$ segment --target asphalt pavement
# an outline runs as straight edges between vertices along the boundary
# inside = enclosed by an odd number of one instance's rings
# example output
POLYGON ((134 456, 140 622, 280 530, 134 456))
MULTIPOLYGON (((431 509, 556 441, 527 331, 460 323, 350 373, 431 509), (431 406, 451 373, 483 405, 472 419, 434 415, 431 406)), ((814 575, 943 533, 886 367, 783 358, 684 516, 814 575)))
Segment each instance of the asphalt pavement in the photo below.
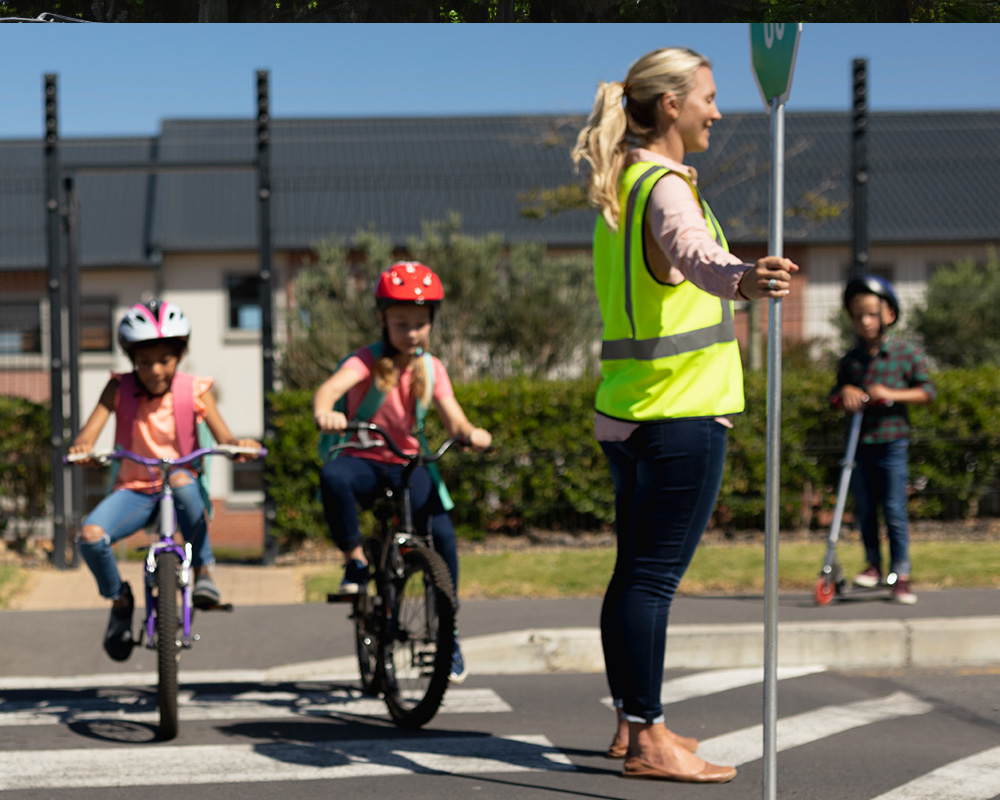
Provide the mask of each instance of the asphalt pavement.
MULTIPOLYGON (((817 606, 811 594, 781 593, 778 598, 778 659, 781 666, 821 665, 832 668, 949 668, 1000 663, 1000 589, 922 590, 917 586, 919 602, 909 607, 889 602, 887 590, 862 591, 841 596, 828 606, 817 606)), ((458 622, 466 658, 478 674, 515 674, 603 671, 598 623, 601 598, 462 600, 458 622)), ((691 669, 759 666, 763 663, 765 606, 763 596, 679 596, 671 612, 665 667, 691 669)), ((104 628, 100 621, 110 605, 98 595, 92 575, 86 568, 65 569, 39 568, 30 571, 28 586, 0 616, 4 642, 29 640, 39 632, 37 611, 46 621, 42 629, 71 641, 85 631, 88 641, 104 628)), ((224 600, 260 619, 261 632, 268 630, 267 608, 304 604, 304 581, 310 573, 330 570, 331 564, 272 566, 218 564, 215 575, 224 600)), ((277 651, 256 667, 297 669, 302 675, 356 672, 346 607, 331 609, 324 604, 305 604, 296 617, 304 623, 303 649, 277 651), (324 639, 312 650, 309 630, 321 624, 336 643, 324 639), (344 653, 342 658, 324 659, 331 652, 344 653)), ((0 675, 60 674, 60 665, 32 665, 5 647, 0 655, 0 675)), ((122 562, 123 578, 141 586, 141 563, 122 562)), ((201 626, 216 615, 203 615, 201 626)), ((210 625, 226 625, 212 618, 210 625)), ((113 665, 104 657, 104 668, 113 665)))

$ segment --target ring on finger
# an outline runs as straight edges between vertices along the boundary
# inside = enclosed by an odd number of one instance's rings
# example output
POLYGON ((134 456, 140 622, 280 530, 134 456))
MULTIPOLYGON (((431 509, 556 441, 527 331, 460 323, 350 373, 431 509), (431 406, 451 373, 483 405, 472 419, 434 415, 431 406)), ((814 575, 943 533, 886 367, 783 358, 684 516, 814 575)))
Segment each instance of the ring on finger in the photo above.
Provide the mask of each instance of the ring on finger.
POLYGON ((770 290, 774 290, 776 283, 776 279, 772 278, 771 278, 768 283, 768 289, 770 290))

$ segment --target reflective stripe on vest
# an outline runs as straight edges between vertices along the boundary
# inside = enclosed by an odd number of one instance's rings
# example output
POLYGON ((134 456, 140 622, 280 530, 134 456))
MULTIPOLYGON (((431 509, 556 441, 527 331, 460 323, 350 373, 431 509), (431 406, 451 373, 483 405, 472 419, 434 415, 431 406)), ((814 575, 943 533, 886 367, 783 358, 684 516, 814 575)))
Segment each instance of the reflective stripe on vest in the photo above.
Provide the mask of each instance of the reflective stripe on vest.
MULTIPOLYGON (((618 232, 612 233, 599 216, 594 233, 595 276, 604 322, 604 339, 601 352, 603 380, 597 396, 597 410, 613 417, 634 421, 737 413, 743 410, 742 373, 731 302, 706 293, 687 280, 675 286, 659 282, 651 275, 643 253, 643 221, 649 196, 655 183, 672 170, 646 162, 630 166, 622 177, 623 209, 618 232)), ((728 247, 720 225, 687 176, 677 173, 690 187, 703 212, 708 231, 721 246, 728 247)))

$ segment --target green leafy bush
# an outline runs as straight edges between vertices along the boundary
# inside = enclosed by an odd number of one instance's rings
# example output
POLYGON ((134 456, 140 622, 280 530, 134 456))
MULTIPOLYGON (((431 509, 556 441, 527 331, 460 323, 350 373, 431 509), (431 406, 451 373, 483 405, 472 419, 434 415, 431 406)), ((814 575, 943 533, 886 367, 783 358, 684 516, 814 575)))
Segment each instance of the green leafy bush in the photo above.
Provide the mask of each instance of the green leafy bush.
MULTIPOLYGON (((613 491, 604 456, 593 436, 593 399, 599 379, 593 376, 569 381, 548 381, 523 378, 455 385, 456 396, 472 422, 493 432, 494 450, 486 454, 455 452, 441 461, 441 472, 457 505, 452 518, 468 534, 491 532, 519 533, 531 529, 591 530, 613 524, 613 491)), ((911 516, 916 519, 955 519, 1000 512, 997 503, 1000 479, 1000 420, 994 412, 1000 404, 1000 368, 946 371, 934 377, 940 393, 934 405, 911 408, 911 516)), ((830 370, 795 367, 782 374, 779 525, 784 529, 822 527, 835 502, 846 432, 844 413, 830 407, 827 398, 835 377, 830 370)), ((311 417, 311 392, 297 391, 274 395, 276 440, 269 442, 268 476, 279 514, 273 531, 286 549, 306 539, 327 535, 316 495, 318 483, 317 436, 311 417)), ((727 531, 762 530, 765 524, 767 379, 764 373, 746 374, 746 410, 730 433, 725 474, 713 525, 727 531)), ((445 437, 434 414, 428 416, 428 436, 433 445, 445 437)))
POLYGON ((47 514, 50 491, 50 471, 49 454, 50 424, 48 407, 19 397, 0 396, 0 430, 4 431, 0 439, 0 536, 11 541, 14 548, 20 549, 29 535, 34 521, 47 514))

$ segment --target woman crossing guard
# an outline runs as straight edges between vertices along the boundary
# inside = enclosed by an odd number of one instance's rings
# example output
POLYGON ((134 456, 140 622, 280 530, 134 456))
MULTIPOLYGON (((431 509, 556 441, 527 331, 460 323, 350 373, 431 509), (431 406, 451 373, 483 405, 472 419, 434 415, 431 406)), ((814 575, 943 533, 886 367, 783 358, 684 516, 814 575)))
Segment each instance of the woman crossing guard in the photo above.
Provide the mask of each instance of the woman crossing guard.
POLYGON ((713 123, 722 117, 716 106, 716 89, 709 60, 686 48, 664 48, 644 55, 632 65, 624 82, 600 83, 591 113, 573 151, 573 160, 590 164, 589 199, 600 211, 594 233, 595 282, 603 320, 602 377, 596 396, 595 432, 606 455, 615 487, 617 559, 602 607, 601 628, 607 677, 619 720, 608 757, 625 758, 624 776, 688 782, 727 782, 737 774, 733 767, 709 764, 694 754, 698 742, 666 729, 660 696, 668 615, 673 596, 711 516, 721 484, 730 416, 744 411, 741 361, 733 323, 733 301, 787 296, 797 264, 771 255, 749 265, 730 253, 720 226, 698 190, 696 171, 682 162, 686 154, 707 150, 713 123))
MULTIPOLYGON (((397 262, 380 275, 374 291, 382 332, 381 341, 354 352, 316 392, 313 401, 314 419, 321 432, 343 434, 349 419, 361 419, 384 427, 405 452, 416 452, 422 447, 413 429, 422 429, 423 412, 432 404, 436 409, 449 436, 464 436, 475 450, 488 450, 492 435, 470 423, 454 395, 445 366, 427 351, 434 315, 445 295, 439 278, 429 267, 417 262, 397 262)), ((385 486, 398 487, 401 473, 400 460, 385 447, 365 450, 344 450, 321 469, 320 486, 325 517, 334 542, 344 554, 345 574, 339 590, 341 594, 356 594, 368 583, 368 569, 359 528, 357 506, 370 507, 385 486)), ((437 478, 427 467, 420 467, 413 473, 411 497, 417 525, 430 524, 435 548, 442 555, 452 575, 456 601, 458 597, 458 562, 454 529, 448 514, 451 504, 437 478)), ((456 634, 450 681, 461 684, 468 673, 456 634)))

